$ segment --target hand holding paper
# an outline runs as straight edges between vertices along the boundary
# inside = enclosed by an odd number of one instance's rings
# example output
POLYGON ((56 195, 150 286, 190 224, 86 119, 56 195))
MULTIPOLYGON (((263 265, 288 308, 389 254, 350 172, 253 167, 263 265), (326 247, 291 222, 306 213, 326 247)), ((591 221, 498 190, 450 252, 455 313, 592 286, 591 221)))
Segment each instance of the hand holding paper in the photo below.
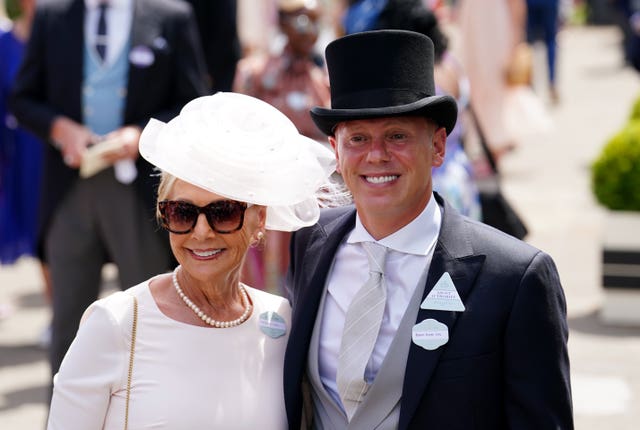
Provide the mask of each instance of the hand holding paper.
POLYGON ((64 116, 60 116, 53 121, 51 129, 51 139, 60 150, 64 161, 66 165, 72 168, 79 168, 87 145, 91 141, 92 133, 88 128, 64 116))
POLYGON ((92 176, 119 161, 128 159, 133 161, 138 155, 138 142, 140 134, 140 129, 135 126, 126 126, 107 135, 96 143, 88 147, 83 156, 82 163, 80 167, 80 176, 84 178, 92 176))

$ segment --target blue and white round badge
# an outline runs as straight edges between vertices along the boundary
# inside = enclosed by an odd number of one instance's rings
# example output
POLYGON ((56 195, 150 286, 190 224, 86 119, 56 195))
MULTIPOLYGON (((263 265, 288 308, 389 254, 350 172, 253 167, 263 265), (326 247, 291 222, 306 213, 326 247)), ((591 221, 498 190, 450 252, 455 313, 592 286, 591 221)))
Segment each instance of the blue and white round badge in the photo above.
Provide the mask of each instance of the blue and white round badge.
POLYGON ((260 314, 259 319, 259 323, 261 331, 271 338, 279 338, 285 334, 287 329, 285 320, 281 316, 275 312, 271 311, 267 311, 260 314))

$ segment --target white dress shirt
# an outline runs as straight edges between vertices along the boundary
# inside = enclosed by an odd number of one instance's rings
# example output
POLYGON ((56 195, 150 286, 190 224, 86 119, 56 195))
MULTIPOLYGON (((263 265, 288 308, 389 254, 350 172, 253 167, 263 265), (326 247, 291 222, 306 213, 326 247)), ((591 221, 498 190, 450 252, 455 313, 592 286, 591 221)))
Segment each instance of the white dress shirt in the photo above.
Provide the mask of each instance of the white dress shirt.
POLYGON ((333 266, 328 276, 328 284, 321 326, 318 363, 320 376, 325 387, 338 404, 342 405, 337 390, 336 377, 338 358, 346 314, 348 307, 358 290, 369 278, 369 264, 361 242, 376 242, 389 248, 385 264, 385 277, 387 288, 387 299, 380 331, 372 355, 365 372, 365 377, 369 382, 374 379, 387 353, 420 277, 431 261, 441 224, 441 213, 433 195, 424 210, 411 223, 389 236, 377 241, 368 233, 357 215, 355 228, 337 251, 333 266))
MULTIPOLYGON (((117 59, 125 45, 129 39, 133 16, 133 0, 106 0, 108 4, 106 12, 107 36, 107 44, 105 65, 112 65, 117 59)), ((91 51, 97 58, 97 53, 95 50, 97 30, 100 10, 99 6, 104 0, 85 0, 86 13, 85 14, 85 40, 90 47, 92 47, 91 51)))

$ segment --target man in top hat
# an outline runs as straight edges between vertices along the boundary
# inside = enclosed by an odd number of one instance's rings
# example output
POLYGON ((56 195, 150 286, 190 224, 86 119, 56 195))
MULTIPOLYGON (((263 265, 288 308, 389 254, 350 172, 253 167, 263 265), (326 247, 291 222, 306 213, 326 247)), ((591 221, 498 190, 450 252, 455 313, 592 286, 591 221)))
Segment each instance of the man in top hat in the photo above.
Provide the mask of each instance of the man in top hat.
POLYGON ((324 210, 317 225, 293 233, 287 287, 293 307, 291 331, 285 359, 285 399, 290 429, 304 425, 328 429, 573 429, 567 338, 566 305, 557 270, 548 254, 486 225, 461 216, 432 190, 431 169, 442 165, 447 135, 455 125, 456 103, 450 96, 434 96, 433 45, 428 36, 394 29, 351 34, 327 45, 326 56, 331 86, 332 108, 314 108, 310 115, 334 148, 339 172, 353 196, 354 206, 324 210))

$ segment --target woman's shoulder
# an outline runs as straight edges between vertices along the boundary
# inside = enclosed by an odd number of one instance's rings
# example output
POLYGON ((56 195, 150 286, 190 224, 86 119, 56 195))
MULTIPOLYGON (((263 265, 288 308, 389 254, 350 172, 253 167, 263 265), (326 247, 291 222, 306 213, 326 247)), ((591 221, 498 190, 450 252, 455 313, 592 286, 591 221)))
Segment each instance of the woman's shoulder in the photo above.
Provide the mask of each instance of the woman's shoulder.
POLYGON ((268 311, 276 312, 282 316, 289 318, 291 311, 291 307, 288 300, 284 297, 251 287, 244 285, 253 302, 255 311, 260 313, 268 311))
POLYGON ((283 304, 288 304, 287 299, 279 295, 255 288, 242 284, 248 292, 250 296, 253 300, 257 300, 266 305, 275 306, 279 306, 283 304))
POLYGON ((148 292, 149 281, 145 281, 124 291, 120 291, 114 292, 96 301, 87 308, 82 318, 82 323, 93 314, 98 313, 104 314, 108 318, 117 325, 129 324, 132 318, 134 303, 134 297, 139 301, 143 295, 148 292))

